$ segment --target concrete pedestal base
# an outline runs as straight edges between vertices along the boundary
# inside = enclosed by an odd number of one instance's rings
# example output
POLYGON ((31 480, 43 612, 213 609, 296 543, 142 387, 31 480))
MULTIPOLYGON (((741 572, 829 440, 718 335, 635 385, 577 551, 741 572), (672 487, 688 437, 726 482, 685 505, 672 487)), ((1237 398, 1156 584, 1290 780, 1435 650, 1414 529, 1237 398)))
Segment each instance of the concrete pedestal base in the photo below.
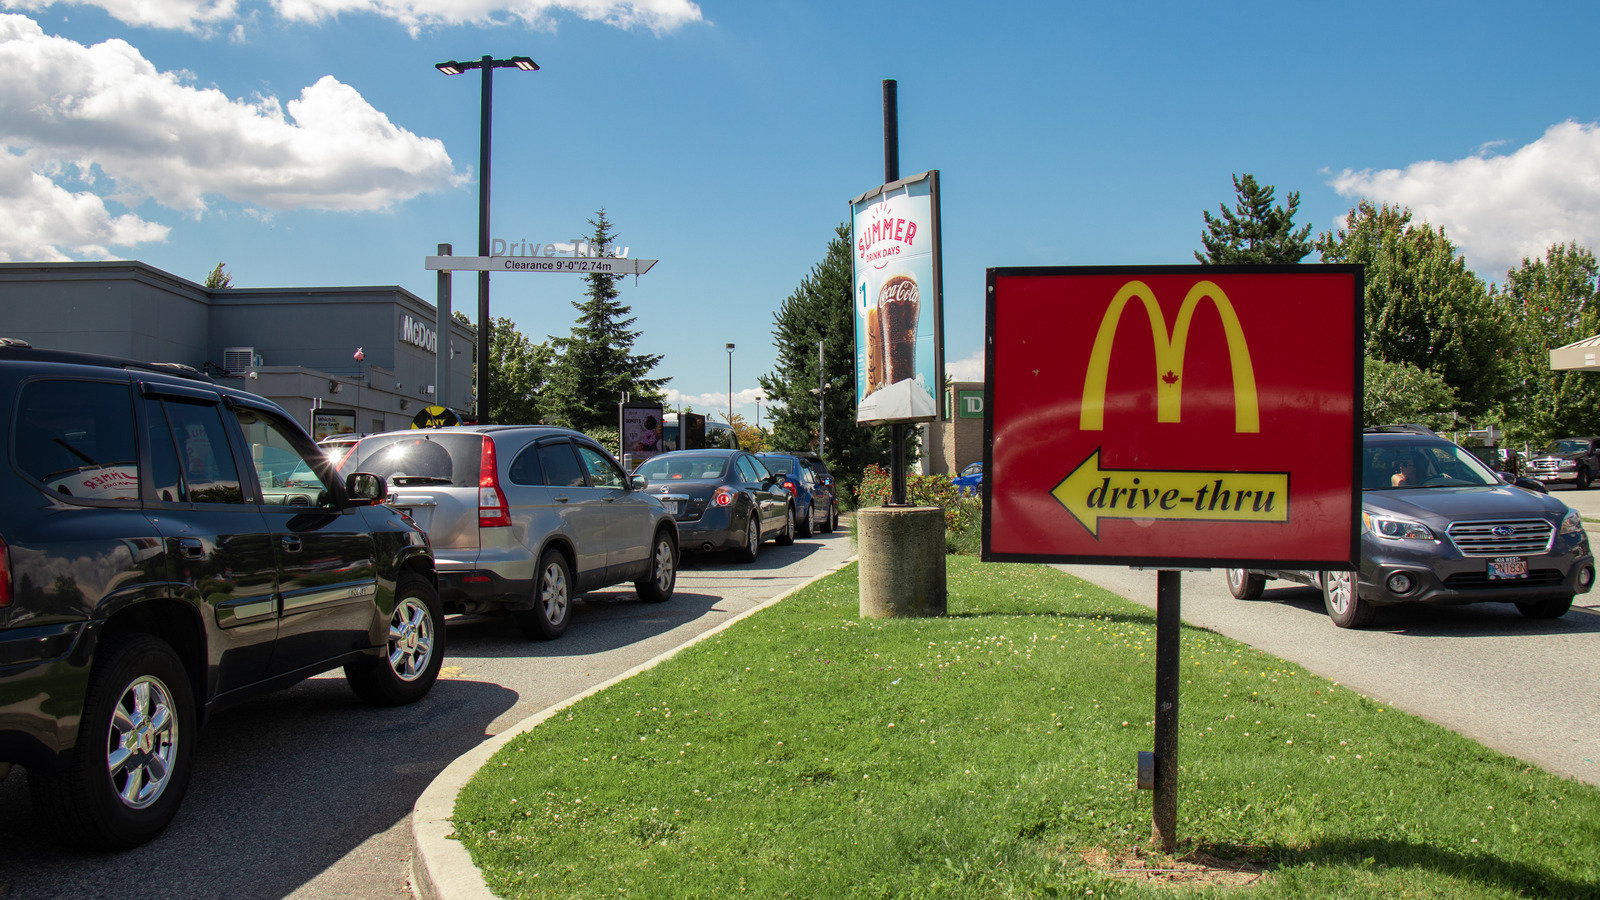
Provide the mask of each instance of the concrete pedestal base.
POLYGON ((941 616, 947 614, 947 589, 945 559, 945 530, 943 510, 937 507, 872 507, 858 510, 855 524, 858 544, 860 613, 863 617, 878 618, 941 616))

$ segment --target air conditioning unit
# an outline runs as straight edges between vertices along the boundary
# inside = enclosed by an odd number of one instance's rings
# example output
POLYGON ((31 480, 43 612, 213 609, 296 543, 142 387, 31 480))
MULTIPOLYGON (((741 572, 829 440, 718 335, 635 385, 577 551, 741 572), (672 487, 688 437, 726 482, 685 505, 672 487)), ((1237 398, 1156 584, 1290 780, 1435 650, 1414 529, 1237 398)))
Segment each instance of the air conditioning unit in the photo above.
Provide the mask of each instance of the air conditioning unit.
POLYGON ((223 350, 223 368, 231 374, 243 374, 260 365, 259 358, 255 355, 253 347, 230 347, 223 350))

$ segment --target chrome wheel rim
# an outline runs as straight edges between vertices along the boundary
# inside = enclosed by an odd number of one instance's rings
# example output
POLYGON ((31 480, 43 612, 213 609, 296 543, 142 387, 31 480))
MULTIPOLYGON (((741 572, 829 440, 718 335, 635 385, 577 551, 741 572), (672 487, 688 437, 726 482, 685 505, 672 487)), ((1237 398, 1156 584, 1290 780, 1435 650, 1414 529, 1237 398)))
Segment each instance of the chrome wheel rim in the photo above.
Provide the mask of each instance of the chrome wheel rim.
POLYGON ((1337 613, 1341 615, 1346 614, 1351 604, 1352 583, 1350 573, 1344 572, 1331 572, 1325 577, 1326 593, 1330 607, 1337 613))
POLYGON ((757 518, 751 517, 747 524, 747 548, 750 553, 754 554, 758 551, 760 542, 759 531, 759 524, 757 518))
POLYGON ((399 604, 390 620, 388 643, 388 660, 393 673, 403 681, 414 681, 425 673, 433 655, 436 639, 433 619, 425 603, 420 598, 406 597, 399 604))
POLYGON ((670 591, 674 583, 675 577, 675 567, 674 556, 671 543, 663 538, 657 542, 654 563, 656 576, 655 581, 656 587, 663 593, 670 591))
POLYGON ((541 590, 540 601, 547 620, 551 625, 560 624, 566 616, 569 604, 568 587, 565 571, 558 563, 552 562, 545 568, 541 581, 541 590))
POLYGON ((112 713, 108 737, 107 771, 114 789, 125 806, 135 809, 145 809, 159 799, 174 773, 173 765, 180 737, 178 723, 170 690, 161 680, 152 676, 141 676, 125 688, 112 713))
POLYGON ((1226 569, 1226 576, 1229 588, 1238 591, 1244 580, 1244 574, 1242 569, 1226 569))

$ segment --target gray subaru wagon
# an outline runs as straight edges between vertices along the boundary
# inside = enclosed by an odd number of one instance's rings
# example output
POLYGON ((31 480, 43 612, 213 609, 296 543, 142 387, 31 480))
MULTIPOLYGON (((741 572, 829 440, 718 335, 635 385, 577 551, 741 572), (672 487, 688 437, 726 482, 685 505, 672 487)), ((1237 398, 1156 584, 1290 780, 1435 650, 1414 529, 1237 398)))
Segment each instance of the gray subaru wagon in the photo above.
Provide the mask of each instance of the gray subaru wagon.
POLYGON ((364 437, 340 464, 341 471, 379 473, 390 487, 389 503, 409 516, 429 537, 435 556, 440 596, 447 613, 510 612, 530 639, 560 638, 569 624, 574 599, 590 591, 631 581, 641 601, 662 602, 673 596, 678 562, 678 532, 674 519, 657 498, 644 493, 602 446, 580 432, 551 426, 477 425, 389 432, 364 437))

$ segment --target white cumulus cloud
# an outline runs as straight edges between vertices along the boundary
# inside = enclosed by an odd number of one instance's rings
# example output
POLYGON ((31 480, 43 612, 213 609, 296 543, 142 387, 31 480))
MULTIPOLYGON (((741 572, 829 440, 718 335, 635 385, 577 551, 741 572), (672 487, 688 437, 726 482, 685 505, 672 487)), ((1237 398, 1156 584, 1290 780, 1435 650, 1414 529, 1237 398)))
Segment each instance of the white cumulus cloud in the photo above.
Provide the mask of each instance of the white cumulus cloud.
POLYGON ((0 262, 67 261, 73 259, 113 257, 108 245, 127 246, 166 239, 169 229, 131 214, 112 215, 101 198, 87 192, 69 192, 43 175, 32 171, 25 159, 0 152, 0 262))
MULTIPOLYGON (((355 14, 367 14, 393 19, 415 33, 429 26, 480 25, 519 20, 532 29, 554 30, 556 16, 561 13, 623 29, 644 28, 658 34, 673 32, 686 24, 702 21, 701 9, 692 0, 270 0, 270 7, 281 18, 292 21, 317 22, 334 17, 355 14)), ((238 0, 0 0, 0 8, 39 11, 56 4, 97 6, 120 21, 130 25, 208 33, 240 16, 238 0)))
POLYGON ((642 27, 658 34, 672 32, 687 24, 703 20, 699 6, 689 0, 271 0, 274 11, 287 20, 314 21, 354 13, 364 13, 392 18, 415 33, 424 27, 469 24, 488 24, 514 18, 533 28, 553 31, 556 13, 569 13, 584 19, 624 29, 642 27))
POLYGON ((1491 276, 1518 265, 1523 257, 1541 258, 1550 245, 1575 241, 1592 249, 1600 248, 1600 125, 1568 121, 1550 127, 1540 139, 1505 155, 1483 152, 1457 161, 1420 161, 1401 169, 1344 171, 1329 183, 1342 195, 1411 208, 1414 218, 1444 230, 1463 252, 1469 267, 1491 276))
POLYGON ((205 32, 211 26, 234 18, 238 13, 236 0, 0 0, 0 8, 30 11, 41 11, 53 5, 81 5, 99 7, 119 21, 133 26, 183 30, 191 32, 205 32))
POLYGON ((59 247, 150 240, 156 231, 100 210, 105 222, 124 223, 112 232, 74 233, 68 223, 89 221, 60 207, 78 208, 99 196, 38 187, 40 177, 58 186, 64 170, 103 176, 109 185, 102 195, 131 207, 147 199, 174 210, 200 216, 216 197, 267 210, 306 208, 341 211, 375 210, 459 182, 441 140, 420 137, 393 124, 353 88, 327 76, 284 105, 275 97, 231 98, 217 90, 197 88, 179 73, 161 72, 125 41, 111 40, 91 46, 44 34, 35 21, 18 15, 0 15, 0 69, 9 73, 0 83, 0 148, 11 156, 0 170, 0 194, 14 199, 9 215, 57 222, 58 233, 34 236, 44 244, 29 243, 10 229, 0 230, 0 253, 31 258, 55 258, 59 247))

